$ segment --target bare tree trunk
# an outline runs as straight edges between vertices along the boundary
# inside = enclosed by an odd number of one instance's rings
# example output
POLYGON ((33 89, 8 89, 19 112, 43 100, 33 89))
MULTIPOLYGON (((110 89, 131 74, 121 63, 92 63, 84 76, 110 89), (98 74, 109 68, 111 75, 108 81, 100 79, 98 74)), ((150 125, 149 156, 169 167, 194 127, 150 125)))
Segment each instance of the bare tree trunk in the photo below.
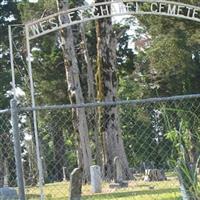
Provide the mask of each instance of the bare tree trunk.
MULTIPOLYGON (((113 30, 112 26, 112 22, 110 18, 104 18, 106 19, 101 19, 96 22, 97 49, 97 74, 96 76, 97 80, 98 92, 98 96, 99 100, 103 101, 110 102, 116 101, 117 95, 117 88, 118 84, 116 72, 117 72, 116 63, 117 36, 113 30)), ((115 156, 118 156, 123 164, 124 178, 129 179, 131 175, 128 164, 126 153, 125 153, 119 121, 118 111, 116 106, 110 106, 100 110, 101 114, 100 115, 101 131, 103 139, 104 153, 105 175, 107 179, 113 179, 113 163, 115 156)), ((103 2, 100 0, 95 0, 96 3, 103 2)))
POLYGON ((84 24, 81 23, 80 25, 80 29, 81 37, 83 45, 83 52, 86 65, 87 71, 87 78, 88 92, 87 97, 88 95, 88 100, 93 102, 94 101, 96 96, 95 94, 95 90, 94 86, 95 82, 94 77, 94 72, 91 61, 88 50, 87 41, 85 34, 85 29, 84 24))
POLYGON ((26 183, 29 185, 36 185, 37 183, 37 163, 35 153, 36 152, 35 149, 35 145, 33 141, 33 137, 32 139, 23 141, 25 142, 25 147, 27 151, 28 157, 28 167, 27 171, 29 173, 25 175, 27 176, 26 183))
MULTIPOLYGON (((87 81, 88 95, 87 93, 88 101, 91 102, 95 102, 96 93, 95 92, 95 81, 94 72, 89 54, 88 50, 87 41, 85 35, 85 29, 84 24, 80 24, 81 40, 82 38, 83 48, 83 53, 86 66, 87 70, 87 81)), ((88 119, 92 120, 91 121, 91 128, 93 133, 95 146, 95 157, 96 163, 97 165, 102 166, 102 162, 101 145, 98 128, 97 129, 98 125, 97 112, 97 108, 90 108, 88 114, 88 119)))
MULTIPOLYGON (((74 47, 74 40, 72 31, 70 27, 67 28, 60 31, 61 35, 62 48, 64 57, 64 61, 68 86, 68 90, 71 103, 74 103, 79 104, 84 103, 84 100, 80 83, 80 75, 74 47)), ((83 168, 84 172, 84 178, 87 180, 91 179, 90 178, 90 168, 92 161, 91 151, 89 143, 88 131, 88 127, 86 117, 85 109, 83 108, 77 108, 75 111, 75 120, 73 123, 75 127, 74 128, 78 130, 79 137, 80 143, 80 149, 78 154, 79 156, 79 167, 83 168)), ((60 11, 69 9, 68 8, 68 1, 66 0, 57 0, 58 10, 60 11)), ((60 18, 61 23, 65 24, 63 23, 69 22, 69 19, 67 15, 61 15, 60 18)))

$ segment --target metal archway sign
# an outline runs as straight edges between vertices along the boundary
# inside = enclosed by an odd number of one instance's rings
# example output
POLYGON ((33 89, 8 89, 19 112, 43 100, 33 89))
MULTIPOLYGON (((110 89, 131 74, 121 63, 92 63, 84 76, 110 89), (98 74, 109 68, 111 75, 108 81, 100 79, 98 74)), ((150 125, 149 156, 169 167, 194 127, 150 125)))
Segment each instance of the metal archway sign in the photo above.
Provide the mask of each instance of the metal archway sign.
POLYGON ((115 16, 132 15, 154 15, 169 16, 191 20, 198 22, 200 22, 200 7, 195 6, 171 1, 155 0, 117 0, 115 1, 111 1, 100 3, 93 4, 85 6, 75 8, 53 14, 35 21, 25 24, 27 32, 27 36, 29 40, 33 39, 57 30, 76 24, 93 20, 115 16), (63 24, 60 19, 61 16, 65 16, 68 15, 68 22, 63 24))

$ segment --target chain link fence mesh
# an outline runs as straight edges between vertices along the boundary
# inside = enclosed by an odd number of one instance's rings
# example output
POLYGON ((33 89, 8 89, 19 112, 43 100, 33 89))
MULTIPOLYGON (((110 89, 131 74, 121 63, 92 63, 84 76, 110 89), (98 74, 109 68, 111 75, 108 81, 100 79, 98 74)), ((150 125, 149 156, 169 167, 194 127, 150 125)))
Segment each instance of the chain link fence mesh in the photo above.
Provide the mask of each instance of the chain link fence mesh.
MULTIPOLYGON (((125 151, 129 165, 130 171, 133 176, 131 180, 128 180, 128 187, 111 187, 110 184, 114 181, 105 177, 105 166, 101 165, 103 181, 102 186, 102 192, 97 194, 91 193, 91 184, 83 184, 82 193, 82 199, 134 199, 138 200, 143 199, 163 200, 181 199, 180 184, 180 176, 177 175, 177 170, 183 153, 187 164, 192 167, 196 164, 200 154, 200 119, 199 115, 200 111, 200 95, 192 96, 152 99, 133 101, 125 101, 112 103, 94 104, 39 107, 35 109, 37 114, 37 124, 39 136, 39 143, 43 169, 44 183, 43 187, 45 199, 67 199, 69 192, 69 182, 70 174, 77 165, 77 140, 74 122, 76 120, 74 116, 76 109, 84 109, 87 120, 89 140, 89 144, 92 154, 92 160, 93 164, 98 163, 98 159, 103 157, 104 149, 104 144, 103 144, 105 128, 111 121, 117 123, 111 126, 113 132, 118 126, 117 130, 122 136, 125 151), (184 149, 184 154, 180 149, 184 149)), ((26 199, 40 199, 40 189, 38 184, 39 176, 37 164, 36 147, 33 122, 33 110, 30 108, 24 108, 19 110, 19 121, 22 157, 25 185, 26 199)), ((0 152, 1 150, 0 159, 1 163, 0 174, 0 181, 1 187, 6 185, 17 189, 13 142, 10 118, 10 112, 0 112, 0 152)))
POLYGON ((14 143, 12 131, 11 126, 11 115, 9 110, 3 110, 5 111, 0 111, 0 188, 4 187, 11 187, 16 188, 17 184, 16 179, 15 157, 14 156, 14 143))

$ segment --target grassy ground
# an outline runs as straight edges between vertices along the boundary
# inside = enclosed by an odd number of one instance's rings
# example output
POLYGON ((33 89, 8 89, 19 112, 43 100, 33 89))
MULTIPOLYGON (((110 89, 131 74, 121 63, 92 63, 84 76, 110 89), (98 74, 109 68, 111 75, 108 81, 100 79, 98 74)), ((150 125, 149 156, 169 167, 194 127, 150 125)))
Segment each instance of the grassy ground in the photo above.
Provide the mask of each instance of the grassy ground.
MULTIPOLYGON (((167 181, 157 182, 145 182, 140 180, 136 181, 131 181, 128 188, 116 189, 110 189, 108 183, 103 183, 102 194, 95 194, 95 195, 91 193, 91 187, 88 185, 83 186, 83 200, 115 200, 113 199, 122 200, 120 199, 127 200, 180 200, 179 186, 176 177, 169 177, 167 181)), ((45 184, 44 190, 45 196, 47 200, 66 200, 68 195, 68 190, 69 186, 68 182, 60 182, 62 183, 45 184)), ((29 200, 34 200, 39 199, 39 187, 26 187, 26 193, 29 200)))

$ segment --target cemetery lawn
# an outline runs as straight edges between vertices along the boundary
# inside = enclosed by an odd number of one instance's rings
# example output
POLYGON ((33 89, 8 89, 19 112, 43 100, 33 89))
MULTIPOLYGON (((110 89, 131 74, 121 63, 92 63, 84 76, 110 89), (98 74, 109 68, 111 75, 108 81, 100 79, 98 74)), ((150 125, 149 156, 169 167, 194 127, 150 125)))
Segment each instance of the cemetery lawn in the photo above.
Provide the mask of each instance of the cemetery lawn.
MULTIPOLYGON (((170 176, 167 181, 157 182, 145 182, 140 180, 134 181, 129 182, 129 187, 120 189, 110 189, 108 183, 103 183, 102 190, 102 194, 95 194, 95 195, 91 193, 91 187, 88 185, 83 186, 83 192, 82 196, 83 196, 82 200, 115 200, 113 199, 122 200, 177 200, 181 200, 180 196, 179 187, 178 181, 176 177, 170 176)), ((59 183, 46 184, 44 187, 45 196, 45 200, 67 200, 68 195, 69 183, 67 182, 61 182, 59 183)), ((39 187, 27 187, 26 190, 27 200, 34 200, 39 199, 39 187)))

